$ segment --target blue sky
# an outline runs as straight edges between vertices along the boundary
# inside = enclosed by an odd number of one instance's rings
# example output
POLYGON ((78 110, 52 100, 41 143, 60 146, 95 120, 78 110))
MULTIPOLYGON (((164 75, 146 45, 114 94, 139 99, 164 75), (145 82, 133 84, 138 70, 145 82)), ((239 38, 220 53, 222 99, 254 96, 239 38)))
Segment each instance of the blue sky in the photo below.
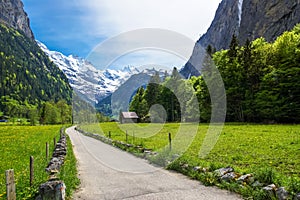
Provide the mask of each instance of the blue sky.
MULTIPOLYGON (((171 1, 163 0, 70 0, 44 0, 40 1, 32 0, 23 0, 25 10, 29 16, 31 27, 37 40, 41 41, 51 50, 59 51, 66 55, 73 54, 85 58, 97 45, 106 40, 121 33, 141 28, 154 28, 167 29, 182 34, 195 41, 206 31, 213 19, 216 10, 221 0, 175 0, 171 1)), ((173 55, 156 57, 154 56, 148 60, 144 53, 140 55, 135 54, 129 59, 120 58, 119 65, 143 65, 156 59, 162 61, 160 64, 167 65, 180 65, 187 61, 177 58, 173 55)), ((190 45, 190 53, 194 47, 190 45)))

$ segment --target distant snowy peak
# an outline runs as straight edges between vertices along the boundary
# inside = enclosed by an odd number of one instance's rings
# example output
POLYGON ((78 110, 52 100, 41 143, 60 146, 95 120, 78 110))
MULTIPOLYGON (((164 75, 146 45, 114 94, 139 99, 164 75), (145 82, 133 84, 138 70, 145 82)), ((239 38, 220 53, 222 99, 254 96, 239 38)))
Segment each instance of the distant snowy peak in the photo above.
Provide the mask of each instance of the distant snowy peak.
POLYGON ((58 67, 63 71, 72 68, 72 71, 78 71, 80 66, 85 62, 84 59, 70 55, 68 57, 59 52, 50 50, 42 43, 38 41, 37 42, 40 47, 49 57, 54 63, 58 65, 58 67))
POLYGON ((66 56, 59 52, 49 50, 42 42, 36 41, 40 47, 59 68, 64 72, 68 79, 70 84, 74 91, 78 92, 82 96, 86 97, 86 100, 96 103, 107 96, 111 94, 115 91, 134 74, 145 73, 151 75, 155 74, 155 70, 148 69, 140 70, 132 66, 127 66, 120 70, 109 69, 101 70, 96 69, 91 63, 82 58, 77 57, 72 55, 66 56))

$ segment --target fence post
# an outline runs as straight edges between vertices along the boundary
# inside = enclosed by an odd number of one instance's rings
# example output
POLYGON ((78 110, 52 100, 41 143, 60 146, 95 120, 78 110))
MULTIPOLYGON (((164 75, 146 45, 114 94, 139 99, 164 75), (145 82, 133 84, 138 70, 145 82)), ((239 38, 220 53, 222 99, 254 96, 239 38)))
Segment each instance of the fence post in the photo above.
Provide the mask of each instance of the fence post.
POLYGON ((111 138, 111 131, 109 131, 109 138, 111 138))
POLYGON ((172 140, 171 133, 169 133, 169 147, 171 151, 172 149, 172 140))
POLYGON ((54 145, 54 149, 56 146, 56 137, 54 137, 53 141, 54 145))
POLYGON ((30 188, 33 184, 34 176, 34 160, 33 156, 30 156, 30 188))
POLYGON ((46 159, 48 159, 49 155, 49 146, 47 141, 46 143, 46 159))
POLYGON ((10 170, 6 170, 6 186, 7 200, 16 200, 16 189, 14 175, 14 170, 12 169, 10 170))
POLYGON ((135 132, 133 130, 133 143, 131 144, 134 144, 135 140, 135 132))
POLYGON ((60 138, 62 138, 63 132, 63 128, 61 128, 60 131, 60 138))
POLYGON ((126 129, 126 143, 128 143, 128 133, 126 129))

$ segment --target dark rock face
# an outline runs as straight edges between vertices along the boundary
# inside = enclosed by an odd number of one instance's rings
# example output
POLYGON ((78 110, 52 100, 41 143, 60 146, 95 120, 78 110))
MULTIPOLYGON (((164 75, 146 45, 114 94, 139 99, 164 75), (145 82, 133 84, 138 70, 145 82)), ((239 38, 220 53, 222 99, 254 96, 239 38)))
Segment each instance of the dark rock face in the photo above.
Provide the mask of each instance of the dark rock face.
POLYGON ((198 43, 205 48, 209 45, 210 45, 218 50, 221 49, 226 49, 229 45, 233 34, 238 34, 239 28, 239 21, 238 0, 223 0, 219 5, 219 6, 216 12, 215 17, 211 25, 208 30, 197 42, 198 43))
POLYGON ((239 31, 239 38, 242 45, 247 39, 253 40, 260 37, 264 37, 268 41, 273 41, 280 35, 285 31, 290 30, 298 23, 300 23, 300 0, 274 0, 270 1, 264 0, 260 1, 254 0, 244 0, 241 25, 239 31))
POLYGON ((300 0, 223 0, 217 9, 215 17, 209 29, 197 42, 195 46, 194 51, 188 63, 186 64, 181 72, 186 78, 191 75, 199 75, 199 72, 195 71, 191 63, 198 63, 202 60, 199 56, 199 45, 205 50, 209 44, 210 45, 217 50, 228 49, 233 35, 234 34, 238 37, 240 44, 244 45, 247 39, 251 41, 260 37, 264 37, 269 42, 273 41, 285 31, 291 30, 297 23, 300 23, 300 0))
POLYGON ((34 36, 30 27, 29 23, 29 19, 26 13, 23 8, 23 3, 19 0, 0 0, 0 22, 1 22, 15 29, 23 31, 28 38, 34 39, 34 36))

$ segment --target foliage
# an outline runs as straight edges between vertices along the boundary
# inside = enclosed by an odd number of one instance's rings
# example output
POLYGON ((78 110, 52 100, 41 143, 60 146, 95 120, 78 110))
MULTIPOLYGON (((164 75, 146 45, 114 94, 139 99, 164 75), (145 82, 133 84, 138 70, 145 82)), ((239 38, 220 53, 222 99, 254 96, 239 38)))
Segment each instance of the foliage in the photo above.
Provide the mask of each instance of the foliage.
POLYGON ((159 104, 165 109, 167 122, 190 121, 198 121, 199 115, 202 122, 209 122, 211 117, 211 111, 212 105, 210 93, 206 84, 215 84, 211 77, 213 72, 210 67, 212 65, 211 56, 221 75, 225 86, 227 99, 227 113, 226 120, 233 122, 254 122, 277 123, 300 123, 300 78, 300 69, 299 65, 300 59, 300 25, 297 25, 292 31, 286 32, 279 37, 272 43, 266 42, 263 38, 259 38, 251 42, 248 39, 243 46, 240 46, 236 36, 232 36, 232 41, 228 50, 222 50, 214 53, 213 48, 209 45, 203 62, 202 75, 198 77, 192 77, 188 80, 181 79, 176 69, 173 70, 172 75, 161 82, 157 74, 153 76, 145 91, 141 87, 134 97, 130 105, 130 110, 139 113, 142 118, 151 115, 151 106, 155 104, 159 104), (198 106, 190 102, 197 102, 198 106))
POLYGON ((53 142, 53 138, 56 137, 56 141, 58 141, 60 126, 8 126, 0 125, 0 132, 1 138, 0 147, 1 151, 0 154, 1 159, 0 164, 0 198, 6 196, 5 175, 5 170, 14 169, 17 195, 17 199, 34 199, 40 184, 48 180, 48 176, 45 170, 49 160, 46 159, 45 146, 47 141, 49 144, 49 152, 53 152, 54 148, 53 142), (29 184, 29 161, 30 156, 34 156, 34 182, 31 188, 29 184))
MULTIPOLYGON (((297 25, 292 31, 286 32, 279 36, 274 43, 268 43, 262 38, 257 39, 253 42, 247 41, 244 46, 239 46, 236 37, 233 37, 229 50, 224 50, 217 52, 212 56, 221 74, 226 88, 227 100, 227 121, 269 122, 296 123, 300 122, 300 86, 300 82, 298 78, 300 74, 300 69, 299 65, 300 57, 300 36, 299 29, 300 25, 297 25)), ((202 103, 200 98, 200 104, 202 103)))
POLYGON ((60 100, 56 103, 52 101, 50 102, 41 102, 40 106, 36 105, 32 105, 26 102, 25 103, 21 103, 16 100, 12 99, 8 96, 4 96, 1 98, 4 106, 4 111, 6 117, 7 115, 9 123, 15 124, 17 120, 21 125, 29 124, 31 125, 41 124, 70 124, 72 121, 72 110, 71 106, 67 104, 66 100, 60 100))
POLYGON ((71 106, 69 106, 65 100, 60 100, 56 103, 52 102, 47 102, 43 103, 41 108, 40 111, 40 124, 64 124, 71 123, 72 121, 72 110, 71 106))
POLYGON ((198 106, 194 103, 198 100, 195 97, 192 85, 189 82, 182 79, 179 73, 176 68, 174 68, 171 77, 164 77, 164 81, 162 83, 158 73, 154 74, 151 78, 150 81, 145 90, 143 87, 139 88, 136 94, 133 98, 130 104, 130 111, 136 112, 140 118, 142 122, 149 122, 149 116, 153 123, 154 122, 161 122, 166 121, 170 122, 189 121, 197 121, 200 115, 194 116, 195 111, 194 108, 198 106))
MULTIPOLYGON (((143 120, 144 120, 148 113, 148 104, 146 100, 147 99, 144 99, 145 92, 143 87, 139 88, 136 94, 133 98, 130 104, 129 112, 130 111, 136 112, 140 119, 143 120)), ((150 87, 153 85, 152 87, 156 87, 154 84, 150 84, 147 86, 150 87)), ((147 93, 147 97, 149 94, 150 93, 147 93)))
POLYGON ((0 80, 0 110, 10 116, 27 115, 27 117, 33 119, 32 124, 35 124, 37 112, 37 108, 41 106, 43 102, 50 101, 58 102, 61 99, 65 99, 68 105, 71 103, 72 90, 65 75, 59 69, 46 55, 32 39, 26 37, 24 34, 17 31, 2 24, 0 24, 0 63, 1 67, 0 80))

